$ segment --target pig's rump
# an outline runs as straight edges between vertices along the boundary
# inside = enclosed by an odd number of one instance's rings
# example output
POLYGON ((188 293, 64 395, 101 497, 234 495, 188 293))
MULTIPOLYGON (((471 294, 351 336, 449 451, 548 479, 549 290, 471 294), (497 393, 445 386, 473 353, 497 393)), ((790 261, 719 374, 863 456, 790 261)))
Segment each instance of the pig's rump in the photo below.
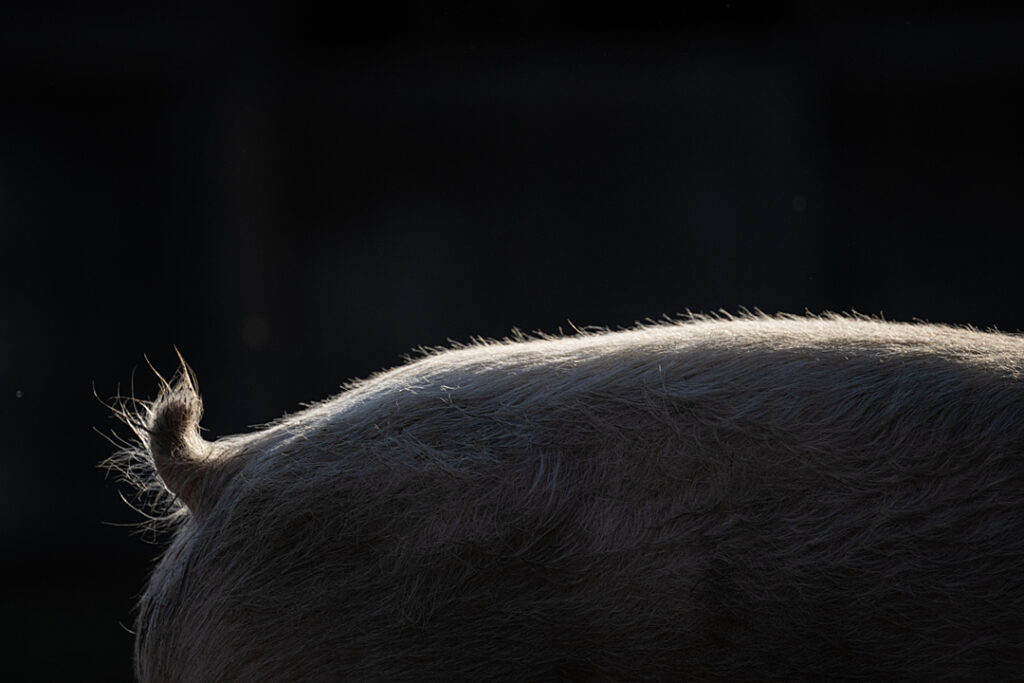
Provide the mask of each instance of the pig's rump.
POLYGON ((141 680, 590 680, 1009 679, 1024 675, 1024 340, 1014 335, 846 317, 701 319, 616 332, 490 343, 439 351, 350 386, 341 394, 253 433, 206 443, 197 432, 202 405, 187 372, 148 408, 136 457, 150 460, 176 501, 178 528, 142 599, 137 626, 137 671, 141 680))

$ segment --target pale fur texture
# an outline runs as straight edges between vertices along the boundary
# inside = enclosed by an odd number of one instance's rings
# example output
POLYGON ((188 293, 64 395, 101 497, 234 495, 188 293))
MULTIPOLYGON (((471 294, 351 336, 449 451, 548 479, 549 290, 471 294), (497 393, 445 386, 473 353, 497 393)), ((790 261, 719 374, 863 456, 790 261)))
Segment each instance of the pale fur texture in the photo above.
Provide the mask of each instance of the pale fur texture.
POLYGON ((1010 680, 1024 673, 1024 341, 1018 336, 923 324, 897 324, 858 317, 703 318, 618 332, 488 343, 437 352, 349 387, 341 394, 254 433, 208 443, 198 440, 199 399, 190 380, 169 387, 150 409, 148 444, 159 471, 189 508, 142 598, 138 620, 137 673, 142 681, 465 681, 1010 680))

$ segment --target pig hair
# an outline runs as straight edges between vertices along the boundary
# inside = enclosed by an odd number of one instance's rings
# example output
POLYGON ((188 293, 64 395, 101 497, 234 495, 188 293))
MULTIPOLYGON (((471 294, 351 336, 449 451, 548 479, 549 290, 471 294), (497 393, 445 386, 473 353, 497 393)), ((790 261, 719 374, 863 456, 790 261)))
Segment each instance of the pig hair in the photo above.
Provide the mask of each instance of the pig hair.
POLYGON ((857 315, 769 316, 757 312, 731 316, 696 316, 614 332, 586 329, 569 336, 479 340, 460 348, 428 349, 405 365, 347 385, 344 392, 249 434, 206 442, 197 437, 201 403, 190 375, 168 385, 137 425, 143 460, 177 497, 183 517, 141 600, 136 628, 136 673, 141 681, 696 680, 1010 680, 1024 671, 1024 347, 1021 336, 940 325, 893 323, 857 315))

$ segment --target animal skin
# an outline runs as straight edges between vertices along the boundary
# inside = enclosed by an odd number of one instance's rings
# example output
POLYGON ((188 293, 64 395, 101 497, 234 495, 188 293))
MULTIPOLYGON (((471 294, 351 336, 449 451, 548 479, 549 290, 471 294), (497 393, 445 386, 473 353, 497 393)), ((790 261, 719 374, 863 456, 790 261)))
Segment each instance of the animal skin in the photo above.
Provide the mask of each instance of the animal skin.
POLYGON ((135 665, 140 681, 467 681, 1020 680, 1024 672, 1024 337, 930 324, 902 324, 852 316, 805 317, 746 315, 738 318, 704 317, 613 332, 487 342, 438 351, 346 387, 342 393, 252 433, 206 442, 197 432, 203 405, 187 369, 137 415, 128 414, 140 441, 121 461, 171 498, 163 509, 175 532, 140 601, 135 665))

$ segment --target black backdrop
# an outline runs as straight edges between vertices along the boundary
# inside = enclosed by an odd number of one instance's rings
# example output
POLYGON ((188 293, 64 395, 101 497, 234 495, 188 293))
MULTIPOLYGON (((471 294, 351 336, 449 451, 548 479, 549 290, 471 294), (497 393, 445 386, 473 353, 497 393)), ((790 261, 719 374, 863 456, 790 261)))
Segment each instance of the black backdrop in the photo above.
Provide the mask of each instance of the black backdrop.
POLYGON ((1014 330, 1024 327, 1018 248, 1024 205, 1021 135, 1024 15, 978 9, 851 10, 820 3, 709 3, 655 16, 520 4, 498 10, 427 6, 336 12, 260 3, 235 12, 179 3, 172 11, 141 3, 53 7, 25 3, 0 10, 0 427, 0 599, 6 668, 21 678, 122 680, 130 676, 132 604, 156 549, 117 525, 140 520, 119 499, 117 485, 94 466, 113 449, 93 431, 117 427, 97 398, 127 391, 134 371, 135 394, 152 397, 155 384, 142 356, 171 373, 176 344, 197 371, 207 406, 208 438, 236 432, 334 392, 341 382, 394 364, 414 346, 578 325, 624 326, 662 314, 756 307, 766 311, 845 310, 1014 330))

